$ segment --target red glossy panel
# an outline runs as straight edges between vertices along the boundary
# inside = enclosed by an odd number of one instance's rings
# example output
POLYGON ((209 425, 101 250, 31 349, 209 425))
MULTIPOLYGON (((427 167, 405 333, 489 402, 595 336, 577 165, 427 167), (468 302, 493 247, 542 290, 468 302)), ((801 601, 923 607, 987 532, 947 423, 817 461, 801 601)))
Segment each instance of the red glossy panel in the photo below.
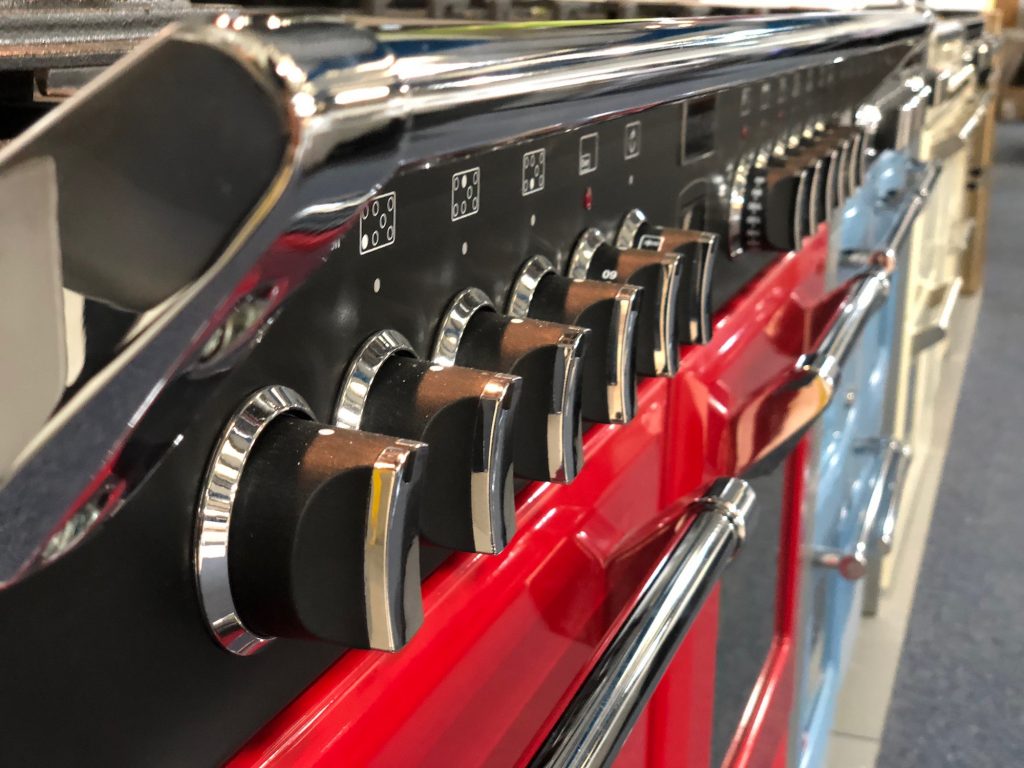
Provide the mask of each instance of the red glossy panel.
POLYGON ((587 465, 571 486, 534 485, 520 499, 520 533, 502 556, 454 556, 424 584, 425 623, 413 642, 399 654, 349 652, 250 742, 232 761, 235 766, 268 764, 509 765, 519 759, 594 656, 597 648, 620 618, 672 534, 671 520, 659 515, 667 381, 648 381, 641 387, 639 415, 629 426, 593 428, 586 438, 587 465))
POLYGON ((795 703, 794 670, 796 603, 799 592, 801 524, 806 464, 809 449, 806 438, 797 445, 786 465, 785 501, 784 513, 786 517, 780 561, 777 637, 724 764, 734 768, 761 768, 773 764, 780 750, 784 753, 788 740, 792 709, 795 703))
POLYGON ((824 275, 828 236, 824 228, 816 236, 805 241, 803 250, 785 255, 725 308, 716 319, 712 342, 705 346, 688 348, 683 356, 680 373, 672 381, 664 499, 673 499, 716 476, 743 473, 745 457, 758 453, 751 445, 769 441, 779 426, 769 422, 745 425, 740 416, 790 369, 819 333, 823 317, 824 275), (682 428, 682 424, 701 424, 701 432, 682 428))
POLYGON ((653 768, 662 768, 666 766, 707 766, 711 758, 710 736, 712 725, 715 664, 717 638, 719 591, 715 589, 691 627, 684 642, 651 700, 649 711, 651 733, 648 764, 653 768))

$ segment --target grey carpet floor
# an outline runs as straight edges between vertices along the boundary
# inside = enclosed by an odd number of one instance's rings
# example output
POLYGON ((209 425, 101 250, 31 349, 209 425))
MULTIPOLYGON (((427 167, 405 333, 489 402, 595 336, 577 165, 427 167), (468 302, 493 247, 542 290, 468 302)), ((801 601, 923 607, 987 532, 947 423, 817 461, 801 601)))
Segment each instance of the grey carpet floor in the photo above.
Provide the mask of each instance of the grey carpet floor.
POLYGON ((1024 766, 1024 247, 1024 124, 999 125, 984 296, 944 470, 877 766, 881 768, 1024 766))

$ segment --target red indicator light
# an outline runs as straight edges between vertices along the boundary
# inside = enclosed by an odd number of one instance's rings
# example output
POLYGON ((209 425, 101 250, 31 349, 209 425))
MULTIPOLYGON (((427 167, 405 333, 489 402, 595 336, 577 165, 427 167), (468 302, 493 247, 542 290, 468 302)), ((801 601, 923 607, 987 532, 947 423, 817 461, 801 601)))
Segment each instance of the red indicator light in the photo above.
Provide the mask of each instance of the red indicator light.
POLYGON ((593 201, 593 193, 592 188, 588 186, 584 192, 583 201, 583 205, 585 210, 589 211, 592 209, 593 201))

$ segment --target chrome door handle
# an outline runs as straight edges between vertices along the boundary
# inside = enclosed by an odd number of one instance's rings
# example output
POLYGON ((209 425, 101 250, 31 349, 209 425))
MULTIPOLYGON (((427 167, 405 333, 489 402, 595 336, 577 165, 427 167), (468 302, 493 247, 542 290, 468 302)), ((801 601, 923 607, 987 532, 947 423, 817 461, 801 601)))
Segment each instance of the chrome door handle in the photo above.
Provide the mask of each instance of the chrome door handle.
POLYGON ((776 459, 786 454, 790 448, 823 413, 835 397, 842 367, 871 316, 888 296, 890 284, 887 271, 881 267, 876 267, 848 282, 848 292, 830 319, 817 348, 799 358, 794 366, 783 374, 763 395, 753 398, 737 417, 733 429, 735 451, 733 471, 760 475, 762 469, 773 466, 776 459))
POLYGON ((842 577, 853 582, 865 576, 868 566, 868 559, 875 551, 876 532, 881 531, 878 539, 882 554, 887 553, 891 548, 898 511, 898 502, 910 456, 909 449, 896 440, 884 440, 880 442, 881 462, 877 478, 861 520, 861 525, 855 545, 848 551, 831 548, 821 548, 814 552, 813 561, 815 565, 836 569, 842 577))
POLYGON ((945 339, 948 334, 956 304, 962 289, 963 281, 962 277, 956 277, 944 287, 944 294, 941 300, 934 305, 938 308, 930 321, 924 324, 922 328, 915 333, 912 344, 913 353, 917 354, 945 339))
POLYGON ((978 106, 967 118, 955 134, 940 142, 934 149, 934 155, 937 159, 942 160, 947 158, 966 145, 974 131, 982 124, 989 106, 990 94, 985 94, 978 106))
POLYGON ((592 768, 611 765, 721 573, 745 539, 756 494, 743 479, 728 477, 715 481, 704 496, 687 507, 696 517, 674 548, 659 563, 640 592, 641 597, 529 764, 534 768, 553 766, 560 768, 592 768))

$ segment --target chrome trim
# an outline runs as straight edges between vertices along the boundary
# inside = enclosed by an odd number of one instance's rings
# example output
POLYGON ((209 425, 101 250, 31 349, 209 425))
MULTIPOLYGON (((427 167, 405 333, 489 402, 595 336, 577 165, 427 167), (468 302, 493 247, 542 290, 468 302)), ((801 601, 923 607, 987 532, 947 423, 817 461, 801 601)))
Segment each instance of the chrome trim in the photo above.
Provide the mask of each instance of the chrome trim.
POLYGON ((947 337, 952 321, 953 314, 963 286, 963 278, 958 276, 944 287, 942 300, 938 302, 938 311, 932 319, 915 333, 912 339, 912 354, 916 355, 942 341, 947 337))
POLYGON ((976 108, 966 119, 956 133, 945 139, 935 146, 931 155, 934 161, 943 161, 964 147, 970 139, 972 134, 983 122, 990 103, 991 95, 986 93, 976 108))
POLYGON ((361 426, 362 419, 370 389, 377 374, 388 359, 397 354, 416 357, 409 341, 395 330, 382 330, 367 339, 353 358, 342 381, 334 414, 333 422, 336 427, 359 430, 361 426))
POLYGON ((515 503, 512 495, 511 478, 503 477, 497 470, 504 465, 505 441, 502 437, 512 430, 513 409, 505 406, 505 401, 512 388, 520 379, 504 374, 494 374, 491 382, 486 385, 479 399, 480 411, 480 426, 483 448, 478 464, 471 469, 471 513, 474 547, 476 552, 492 554, 500 553, 512 538, 516 530, 515 503), (500 515, 500 523, 494 519, 500 515), (508 497, 503 493, 507 489, 508 497))
MULTIPOLYGON (((588 228, 580 236, 570 255, 565 275, 573 279, 588 279, 588 272, 594 256, 599 248, 607 242, 603 234, 597 228, 588 228)), ((611 279, 615 282, 618 277, 611 279)))
POLYGON ((864 133, 857 129, 852 136, 852 146, 850 154, 849 166, 847 172, 848 181, 847 196, 852 196, 863 182, 864 154, 865 150, 864 133))
POLYGON ((550 274, 557 274, 553 265, 547 258, 538 255, 533 257, 523 266, 510 291, 506 312, 509 316, 517 318, 525 318, 529 316, 529 311, 536 289, 543 278, 550 274))
POLYGON ((679 541, 659 563, 642 588, 636 604, 530 763, 533 768, 594 768, 611 765, 716 582, 742 544, 752 518, 756 496, 750 484, 738 478, 721 478, 712 485, 707 494, 689 505, 679 523, 680 529, 692 520, 679 541))
POLYGON ((561 381, 561 388, 555 395, 556 408, 548 414, 547 441, 547 454, 549 458, 549 476, 553 482, 571 482, 578 474, 582 460, 582 452, 577 463, 574 448, 576 424, 570 405, 576 401, 576 393, 581 385, 582 359, 580 348, 586 333, 586 329, 570 326, 557 344, 561 355, 562 377, 555 377, 556 382, 561 381))
POLYGON ((635 391, 630 374, 635 368, 633 361, 636 346, 634 341, 640 293, 641 289, 630 285, 622 285, 617 292, 612 317, 613 337, 616 342, 613 359, 613 367, 606 381, 606 393, 609 417, 612 423, 626 423, 631 420, 637 408, 634 401, 635 391))
POLYGON ((635 247, 637 240, 637 236, 640 229, 646 221, 646 216, 638 209, 631 209, 624 217, 616 235, 615 246, 621 250, 629 249, 635 247))
POLYGON ((798 177, 797 189, 794 202, 793 219, 791 223, 794 242, 799 250, 804 238, 812 235, 810 219, 811 212, 808 194, 813 184, 813 176, 814 172, 812 168, 806 167, 800 170, 798 177), (806 226, 801 226, 802 221, 806 226))
POLYGON ((402 539, 406 522, 407 493, 402 492, 408 487, 407 470, 413 451, 422 448, 424 444, 397 438, 395 444, 382 450, 373 464, 363 546, 364 564, 363 571, 368 639, 368 645, 374 649, 393 652, 402 648, 422 624, 423 614, 420 580, 419 543, 414 542, 407 561, 403 563, 402 539), (400 590, 395 590, 396 577, 404 572, 400 590))
MULTIPOLYGON (((548 460, 548 478, 554 482, 569 482, 575 478, 580 468, 575 458, 575 420, 572 407, 580 384, 581 364, 581 348, 588 330, 574 326, 561 326, 563 331, 556 345, 557 362, 552 377, 553 389, 546 418, 545 443, 548 460)), ((495 311, 492 303, 485 293, 477 288, 468 288, 455 297, 441 321, 432 352, 432 362, 447 367, 455 366, 459 347, 470 320, 478 311, 495 311)), ((521 318, 514 318, 512 322, 519 322, 521 318)), ((542 320, 532 322, 546 324, 542 320)))
POLYGON ((744 252, 743 233, 743 219, 750 176, 755 157, 754 152, 738 159, 729 193, 728 214, 728 251, 730 259, 735 259, 744 252))
POLYGON ((658 292, 658 331, 654 351, 654 359, 656 374, 662 376, 673 376, 678 372, 679 366, 678 336, 676 332, 677 322, 677 310, 680 285, 680 267, 681 257, 673 253, 663 253, 660 258, 661 280, 658 292))
POLYGON ((827 218, 826 212, 819 209, 819 202, 823 197, 827 197, 827 175, 824 171, 824 158, 818 156, 814 163, 810 187, 809 201, 807 218, 809 231, 809 235, 813 235, 827 218), (826 191, 824 196, 821 191, 824 184, 826 191))
POLYGON ((898 464, 893 477, 888 503, 881 505, 885 511, 879 530, 879 546, 882 554, 887 556, 892 550, 900 506, 900 496, 905 485, 906 476, 912 456, 911 447, 894 440, 890 444, 890 450, 896 453, 895 460, 898 464))
POLYGON ((231 653, 242 656, 251 655, 270 643, 273 638, 259 636, 247 629, 238 614, 231 592, 229 573, 229 537, 233 507, 247 460, 261 433, 277 417, 291 413, 314 419, 311 408, 299 394, 286 386, 274 385, 260 390, 252 395, 228 422, 213 452, 201 490, 197 512, 193 559, 196 585, 206 623, 217 643, 231 653))
POLYGON ((471 318, 480 310, 493 310, 494 306, 487 295, 480 289, 473 287, 466 289, 456 296, 442 317, 431 353, 431 358, 435 363, 448 367, 456 366, 456 359, 461 342, 471 318))
MULTIPOLYGON (((418 27, 355 27, 340 16, 281 16, 256 13, 219 15, 216 25, 184 24, 144 43, 0 151, 0 169, 39 155, 51 155, 58 167, 61 232, 68 216, 84 221, 102 214, 104 196, 75 189, 64 172, 75 148, 53 141, 57 127, 89 130, 89 115, 100 113, 122 140, 110 142, 174 165, 165 134, 133 136, 131 116, 141 110, 121 93, 142 60, 213 62, 210 74, 242 73, 281 117, 273 127, 285 140, 269 187, 209 256, 209 265, 193 282, 139 317, 128 335, 102 339, 90 352, 91 379, 75 382, 66 399, 22 455, 19 471, 0 492, 5 529, 17 531, 0 550, 0 588, 44 565, 41 554, 51 535, 90 501, 82 489, 111 478, 121 485, 126 501, 174 442, 149 416, 154 402, 161 397, 160 422, 191 413, 208 397, 214 384, 194 375, 202 367, 198 352, 219 329, 214 321, 245 291, 245 276, 262 273, 276 239, 302 224, 309 211, 330 212, 321 229, 343 229, 362 204, 402 166, 478 146, 502 143, 543 127, 580 125, 598 114, 620 113, 687 96, 686 81, 712 71, 744 77, 744 68, 785 67, 799 56, 864 50, 881 42, 908 48, 929 23, 923 16, 902 11, 752 16, 723 21, 667 20, 418 27), (352 152, 362 139, 376 141, 374 154, 352 152), (145 153, 138 142, 153 144, 145 153)), ((325 263, 332 243, 326 237, 322 250, 293 261, 273 290, 267 318, 325 263)), ((249 327, 224 369, 244 361, 264 323, 249 327)), ((124 251, 125 241, 120 228, 110 227, 100 252, 124 251)), ((167 132, 190 133, 188 109, 166 124, 167 132)), ((101 168, 117 168, 125 160, 114 151, 90 159, 101 168)), ((149 196, 139 196, 122 216, 140 214, 149 196)), ((174 237, 174 232, 150 227, 150 237, 174 237)), ((222 133, 228 137, 250 127, 232 124, 222 133)), ((194 83, 170 81, 186 95, 194 83)), ((64 238, 66 253, 83 245, 64 238)), ((96 517, 95 526, 113 512, 116 505, 96 517)), ((168 210, 182 201, 166 200, 168 210)))
POLYGON ((845 580, 856 581, 862 578, 867 572, 870 557, 877 552, 875 541, 879 531, 880 521, 882 526, 889 526, 888 538, 891 545, 892 529, 895 524, 896 508, 910 454, 908 449, 897 441, 892 440, 873 445, 868 450, 881 450, 879 470, 867 504, 860 518, 860 527, 856 541, 849 551, 827 548, 822 548, 815 551, 812 559, 815 566, 835 569, 845 580))
MULTIPOLYGON (((657 331, 652 350, 654 374, 658 376, 673 376, 678 370, 678 347, 676 329, 676 314, 680 284, 680 256, 674 253, 650 252, 650 259, 658 258, 660 279, 655 298, 657 302, 657 331)), ((600 247, 608 244, 603 234, 597 228, 588 228, 579 238, 570 256, 567 268, 567 276, 573 279, 588 279, 588 274, 594 257, 600 247)), ((606 278, 602 277, 596 278, 609 282, 622 282, 632 285, 630 277, 619 273, 614 277, 606 278)), ((634 251, 631 245, 624 249, 617 249, 634 251)), ((630 213, 640 214, 635 209, 630 213)))
POLYGON ((802 356, 797 363, 797 371, 810 375, 824 383, 830 402, 835 393, 842 367, 868 320, 889 294, 890 282, 887 272, 878 267, 856 281, 856 285, 843 303, 837 317, 815 350, 802 356))

